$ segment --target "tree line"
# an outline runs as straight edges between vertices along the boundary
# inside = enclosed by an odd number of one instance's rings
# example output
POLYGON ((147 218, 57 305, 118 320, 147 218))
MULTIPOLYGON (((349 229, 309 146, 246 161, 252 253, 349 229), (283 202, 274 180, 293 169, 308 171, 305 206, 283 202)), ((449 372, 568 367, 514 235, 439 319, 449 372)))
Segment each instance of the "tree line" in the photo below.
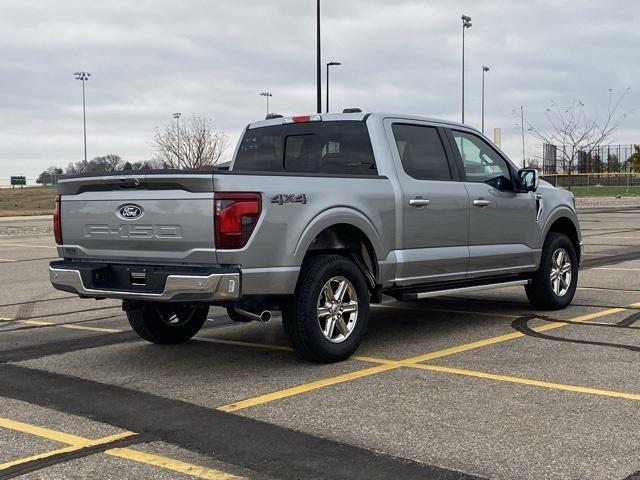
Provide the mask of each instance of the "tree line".
POLYGON ((153 156, 150 160, 132 162, 125 160, 119 155, 111 153, 85 161, 70 162, 65 169, 57 166, 52 166, 40 173, 36 181, 39 185, 55 185, 62 175, 117 172, 160 169, 206 169, 211 168, 219 162, 231 143, 228 136, 223 132, 216 129, 212 120, 194 115, 179 124, 171 122, 167 124, 162 128, 156 128, 151 144, 153 151, 153 156))

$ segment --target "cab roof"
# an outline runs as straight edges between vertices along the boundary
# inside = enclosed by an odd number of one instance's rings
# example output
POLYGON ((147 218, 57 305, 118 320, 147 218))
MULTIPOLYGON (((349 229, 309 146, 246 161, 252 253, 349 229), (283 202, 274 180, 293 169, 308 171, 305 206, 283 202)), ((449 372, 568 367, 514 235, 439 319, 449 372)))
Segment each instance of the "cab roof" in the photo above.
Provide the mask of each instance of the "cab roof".
POLYGON ((286 116, 253 122, 248 125, 248 129, 270 126, 274 126, 289 123, 296 123, 302 119, 301 121, 342 121, 348 120, 353 121, 365 121, 370 117, 376 117, 380 119, 389 118, 423 121, 476 130, 476 129, 468 125, 452 121, 417 115, 403 114, 384 112, 359 112, 355 113, 326 113, 286 116), (302 117, 311 117, 306 120, 302 117))

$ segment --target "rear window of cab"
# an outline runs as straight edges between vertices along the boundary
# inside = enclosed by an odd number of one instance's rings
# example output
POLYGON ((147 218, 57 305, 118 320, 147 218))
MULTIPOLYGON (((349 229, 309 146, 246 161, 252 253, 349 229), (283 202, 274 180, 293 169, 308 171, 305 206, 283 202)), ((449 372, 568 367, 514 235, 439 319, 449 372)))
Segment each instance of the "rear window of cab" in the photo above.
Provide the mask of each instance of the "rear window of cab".
POLYGON ((286 124, 248 129, 241 140, 233 167, 234 171, 284 172, 296 173, 319 173, 353 175, 378 175, 377 169, 366 124, 361 121, 329 121, 286 124))

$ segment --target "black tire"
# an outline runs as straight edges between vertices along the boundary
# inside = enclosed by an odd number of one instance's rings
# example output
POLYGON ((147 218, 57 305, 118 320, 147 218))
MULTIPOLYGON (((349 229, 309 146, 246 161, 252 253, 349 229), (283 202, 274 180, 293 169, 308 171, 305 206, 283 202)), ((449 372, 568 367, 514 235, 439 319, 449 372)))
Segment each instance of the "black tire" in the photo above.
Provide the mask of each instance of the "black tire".
POLYGON ((530 302, 536 309, 551 310, 556 310, 563 309, 570 304, 574 296, 578 279, 578 263, 577 254, 574 246, 570 239, 565 235, 557 232, 552 232, 548 234, 543 247, 540 266, 537 272, 533 275, 531 284, 525 286, 525 291, 530 302), (565 292, 561 294, 556 293, 552 284, 551 274, 555 266, 553 257, 559 249, 564 250, 569 257, 571 277, 565 292))
MULTIPOLYGON (((282 316, 284 330, 295 351, 306 360, 322 363, 331 363, 345 360, 353 354, 360 344, 367 330, 369 314, 369 292, 364 278, 358 267, 348 258, 333 254, 311 256, 304 264, 298 281, 295 296, 283 309, 282 316), (333 318, 342 318, 344 329, 351 325, 351 329, 345 336, 335 321, 336 334, 332 341, 325 337, 318 314, 318 304, 322 298, 326 299, 324 287, 337 277, 341 277, 350 283, 349 289, 343 298, 356 302, 356 317, 351 313, 337 311, 329 315, 333 318)), ((329 285, 342 283, 338 281, 329 285)), ((340 308, 344 307, 340 302, 340 308)))
POLYGON ((134 331, 142 338, 150 342, 158 344, 175 344, 185 342, 194 336, 201 328, 207 317, 209 307, 205 304, 193 304, 157 303, 149 302, 128 309, 126 313, 130 324, 134 331))

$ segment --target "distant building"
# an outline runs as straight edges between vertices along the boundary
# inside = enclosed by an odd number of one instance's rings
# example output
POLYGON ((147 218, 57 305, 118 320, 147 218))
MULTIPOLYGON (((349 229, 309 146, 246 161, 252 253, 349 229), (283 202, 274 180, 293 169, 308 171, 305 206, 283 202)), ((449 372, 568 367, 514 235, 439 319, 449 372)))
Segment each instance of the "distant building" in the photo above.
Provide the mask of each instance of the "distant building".
POLYGON ((544 143, 543 146, 543 174, 555 174, 559 173, 558 170, 557 147, 555 145, 544 143))

